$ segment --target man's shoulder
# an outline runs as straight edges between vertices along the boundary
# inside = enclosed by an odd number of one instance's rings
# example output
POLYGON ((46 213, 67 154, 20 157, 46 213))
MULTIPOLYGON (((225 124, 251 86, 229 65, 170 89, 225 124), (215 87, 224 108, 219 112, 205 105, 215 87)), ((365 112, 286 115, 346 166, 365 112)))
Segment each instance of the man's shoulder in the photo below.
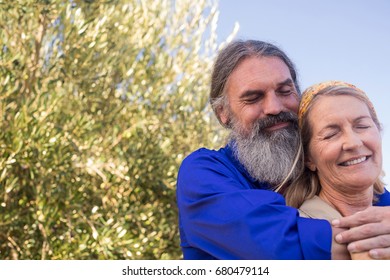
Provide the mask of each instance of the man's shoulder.
POLYGON ((178 197, 186 196, 194 198, 195 195, 197 198, 222 193, 244 189, 249 189, 254 188, 252 181, 243 174, 229 147, 228 146, 217 150, 213 150, 205 148, 198 149, 187 156, 183 161, 179 169, 177 180, 178 197))
POLYGON ((191 153, 183 160, 182 165, 182 166, 198 164, 207 164, 207 165, 220 162, 231 162, 231 160, 228 155, 227 148, 225 147, 217 150, 205 148, 200 148, 196 150, 191 153))
POLYGON ((195 151, 190 154, 183 160, 179 169, 179 177, 186 176, 203 178, 213 176, 222 176, 224 177, 229 176, 233 176, 235 177, 240 175, 237 161, 233 157, 232 153, 229 147, 227 146, 216 150, 205 148, 201 148, 195 151))

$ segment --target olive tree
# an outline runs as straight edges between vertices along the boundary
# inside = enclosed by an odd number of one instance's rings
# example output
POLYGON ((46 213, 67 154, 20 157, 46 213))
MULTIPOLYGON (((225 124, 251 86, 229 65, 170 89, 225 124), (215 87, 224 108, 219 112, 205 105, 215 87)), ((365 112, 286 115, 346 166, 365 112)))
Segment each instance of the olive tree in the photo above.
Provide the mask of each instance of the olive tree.
POLYGON ((218 47, 216 33, 218 11, 217 2, 184 0, 132 0, 92 1, 8 0, 0 3, 0 259, 181 259, 175 197, 177 171, 183 158, 191 151, 201 146, 215 147, 221 144, 223 135, 208 105, 209 74, 213 59, 218 47))

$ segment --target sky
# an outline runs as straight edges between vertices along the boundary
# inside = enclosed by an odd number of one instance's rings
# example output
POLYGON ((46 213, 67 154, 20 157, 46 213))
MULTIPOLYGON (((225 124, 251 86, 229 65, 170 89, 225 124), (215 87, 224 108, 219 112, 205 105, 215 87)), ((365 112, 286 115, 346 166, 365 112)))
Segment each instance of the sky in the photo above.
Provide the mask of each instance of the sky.
POLYGON ((219 0, 219 15, 217 33, 219 42, 223 42, 232 32, 236 22, 240 26, 234 39, 254 39, 271 42, 285 51, 295 64, 298 71, 298 76, 302 90, 315 83, 330 80, 341 80, 354 84, 365 92, 373 103, 383 127, 382 138, 383 162, 383 168, 386 174, 385 182, 390 190, 390 124, 390 1, 386 0, 288 0, 219 0))

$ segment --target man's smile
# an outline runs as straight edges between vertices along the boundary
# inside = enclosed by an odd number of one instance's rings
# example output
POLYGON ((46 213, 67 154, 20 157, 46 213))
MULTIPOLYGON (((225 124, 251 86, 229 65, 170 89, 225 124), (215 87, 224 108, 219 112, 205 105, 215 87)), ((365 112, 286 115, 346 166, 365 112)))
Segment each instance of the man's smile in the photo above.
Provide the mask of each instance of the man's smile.
POLYGON ((270 132, 274 131, 288 127, 291 123, 292 122, 281 122, 274 124, 267 127, 264 129, 268 132, 270 132))

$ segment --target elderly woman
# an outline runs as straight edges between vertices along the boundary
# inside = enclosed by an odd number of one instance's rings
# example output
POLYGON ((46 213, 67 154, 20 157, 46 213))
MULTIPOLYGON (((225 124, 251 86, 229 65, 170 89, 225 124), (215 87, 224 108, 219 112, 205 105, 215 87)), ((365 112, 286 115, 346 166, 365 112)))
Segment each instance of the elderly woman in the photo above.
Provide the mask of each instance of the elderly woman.
MULTIPOLYGON (((298 116, 301 133, 303 152, 298 153, 304 161, 302 173, 289 187, 283 190, 287 203, 299 209, 301 216, 313 218, 332 220, 343 216, 347 216, 371 206, 377 195, 384 192, 384 184, 381 179, 382 171, 382 152, 380 126, 374 107, 364 92, 352 85, 344 82, 332 81, 315 85, 307 89, 303 94, 298 116)), ((369 258, 368 253, 352 254, 352 259, 360 259, 369 258)))

